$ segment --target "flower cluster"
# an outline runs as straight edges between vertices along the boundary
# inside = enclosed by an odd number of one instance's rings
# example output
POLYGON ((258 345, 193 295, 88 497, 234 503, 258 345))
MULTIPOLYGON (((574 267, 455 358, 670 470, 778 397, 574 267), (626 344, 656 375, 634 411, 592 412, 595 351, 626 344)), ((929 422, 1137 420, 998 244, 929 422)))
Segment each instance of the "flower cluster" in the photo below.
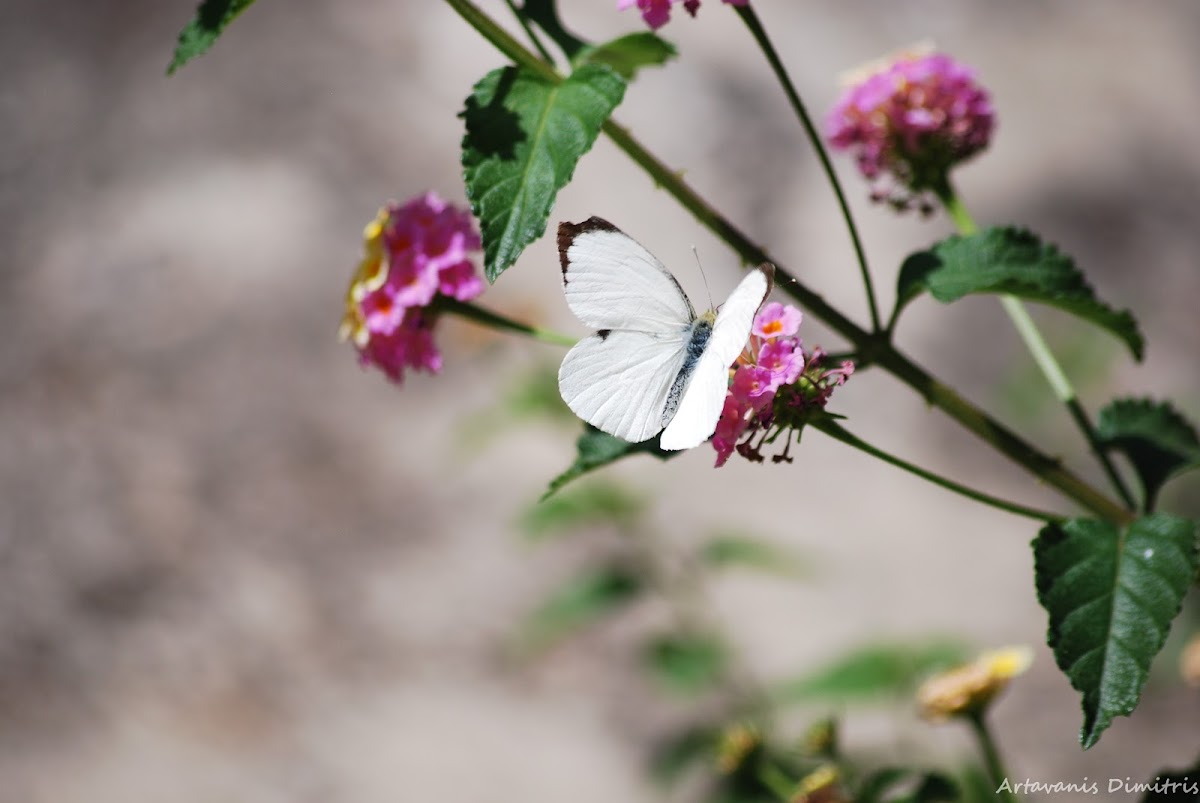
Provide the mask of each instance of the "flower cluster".
POLYGON ((721 467, 735 451, 753 462, 762 462, 761 447, 785 430, 789 430, 783 454, 773 457, 773 462, 790 461, 787 451, 791 441, 791 431, 802 428, 811 412, 823 410, 834 388, 844 383, 853 371, 854 365, 848 360, 835 369, 827 369, 823 366, 825 354, 819 347, 806 354, 797 335, 802 319, 801 311, 775 301, 763 306, 755 318, 749 342, 736 367, 712 443, 717 453, 716 466, 721 467))
POLYGON ((872 196, 875 200, 887 200, 900 209, 930 190, 937 191, 945 186, 950 169, 987 147, 994 125, 994 114, 987 91, 977 84, 972 70, 941 53, 907 53, 880 67, 863 71, 849 86, 826 118, 826 136, 834 149, 853 150, 861 173, 873 183, 889 173, 898 186, 890 190, 878 186, 872 196))
MULTIPOLYGON (((640 11, 646 23, 653 29, 658 29, 669 21, 672 5, 680 0, 617 0, 617 10, 624 10, 636 6, 640 11)), ((700 0, 683 0, 683 7, 694 18, 700 6, 700 0)), ((746 6, 750 0, 722 0, 728 4, 738 6, 746 6)))
POLYGON ((439 294, 465 302, 483 291, 483 283, 467 254, 481 247, 470 213, 455 208, 431 192, 417 197, 402 205, 390 202, 364 230, 364 256, 348 289, 345 312, 339 333, 342 340, 352 340, 364 365, 377 365, 393 382, 402 382, 405 367, 437 373, 443 363, 432 336, 437 313, 430 305, 439 294))

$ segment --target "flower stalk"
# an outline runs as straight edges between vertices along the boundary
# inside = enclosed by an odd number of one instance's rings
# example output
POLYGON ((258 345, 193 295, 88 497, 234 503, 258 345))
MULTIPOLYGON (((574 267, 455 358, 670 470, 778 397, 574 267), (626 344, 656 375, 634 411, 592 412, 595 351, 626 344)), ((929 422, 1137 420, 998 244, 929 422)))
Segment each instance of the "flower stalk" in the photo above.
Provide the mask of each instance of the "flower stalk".
POLYGON ((965 717, 971 729, 980 750, 988 776, 997 794, 1001 799, 1015 803, 1018 799, 1007 783, 1008 773, 1002 761, 994 739, 985 720, 985 714, 982 710, 973 713, 965 717))
MULTIPOLYGON (((1095 427, 1079 400, 1077 393, 1021 300, 1009 294, 1000 295, 1001 304, 1057 399, 1065 406, 1115 490, 1129 509, 1135 507, 1133 496, 1101 444, 1095 427)), ((951 218, 960 234, 968 236, 976 233, 978 229, 972 217, 947 179, 935 188, 935 193, 951 218)))
POLYGON ((522 10, 518 8, 513 0, 506 0, 506 4, 518 22, 528 38, 531 41, 545 63, 549 65, 554 65, 554 59, 531 26, 522 10))
POLYGON ((999 498, 956 482, 931 472, 875 447, 852 434, 831 418, 817 419, 809 424, 814 428, 842 443, 879 459, 888 464, 915 475, 945 489, 991 507, 1021 516, 1049 523, 1064 521, 1064 517, 999 498))
POLYGON ((578 339, 559 333, 520 322, 470 302, 464 302, 448 297, 440 297, 437 302, 437 308, 441 311, 451 313, 486 327, 526 336, 548 344, 570 347, 576 343, 578 339))
POLYGON ((826 148, 780 58, 752 6, 748 4, 733 8, 746 25, 770 65, 818 158, 824 173, 834 193, 851 239, 867 299, 873 331, 880 332, 881 325, 876 298, 863 245, 843 189, 834 169, 826 148))
MULTIPOLYGON (((862 362, 878 365, 1010 459, 1087 510, 1114 523, 1123 524, 1132 518, 1128 510, 1062 466, 1056 458, 1046 455, 941 382, 895 348, 885 337, 866 331, 789 273, 785 268, 712 207, 674 171, 647 150, 625 128, 610 118, 602 127, 607 136, 712 233, 725 242, 748 265, 770 262, 776 266, 776 285, 856 347, 862 362)), ((446 0, 453 10, 499 50, 518 64, 558 83, 563 77, 535 56, 475 6, 472 0, 446 0)))

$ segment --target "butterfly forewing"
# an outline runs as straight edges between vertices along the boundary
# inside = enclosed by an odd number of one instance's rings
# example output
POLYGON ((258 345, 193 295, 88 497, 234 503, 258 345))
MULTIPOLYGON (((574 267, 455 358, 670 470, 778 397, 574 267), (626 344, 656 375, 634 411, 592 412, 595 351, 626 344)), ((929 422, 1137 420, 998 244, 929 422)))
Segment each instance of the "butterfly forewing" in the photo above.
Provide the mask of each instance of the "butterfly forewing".
POLYGON ((671 334, 688 328, 695 317, 691 304, 674 277, 649 251, 611 224, 597 216, 578 224, 561 223, 558 230, 558 243, 566 301, 573 312, 584 324, 599 330, 627 330, 671 334))
POLYGON ((660 443, 662 449, 675 450, 695 447, 711 436, 716 428, 727 393, 728 369, 746 345, 755 314, 770 290, 772 267, 764 265, 745 276, 719 311, 706 347, 688 379, 676 412, 664 431, 660 443))

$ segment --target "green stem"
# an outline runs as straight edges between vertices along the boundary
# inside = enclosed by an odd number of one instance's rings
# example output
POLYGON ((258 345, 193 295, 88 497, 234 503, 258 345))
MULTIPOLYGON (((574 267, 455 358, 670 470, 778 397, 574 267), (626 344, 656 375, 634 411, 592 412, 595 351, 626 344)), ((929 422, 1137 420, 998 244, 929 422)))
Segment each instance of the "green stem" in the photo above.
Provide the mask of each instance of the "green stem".
POLYGON ((832 438, 941 487, 986 505, 1018 515, 1044 522, 1059 522, 1063 520, 1062 516, 1005 500, 971 488, 931 472, 877 448, 850 433, 834 421, 827 419, 810 425, 832 438))
POLYGON ((781 769, 773 763, 764 760, 759 763, 757 770, 757 775, 762 784, 784 803, 792 803, 797 785, 797 782, 791 778, 781 769))
POLYGON ((554 60, 529 24, 522 10, 518 8, 513 0, 506 0, 507 5, 546 64, 550 65, 554 65, 554 60))
MULTIPOLYGON (((1114 488, 1128 508, 1136 506, 1133 497, 1099 440, 1098 434, 1086 411, 1078 400, 1078 395, 1023 303, 1013 295, 1003 294, 1000 298, 1001 304, 1056 397, 1067 409, 1114 488)), ((948 180, 935 191, 960 233, 966 237, 977 232, 977 225, 948 180)))
MULTIPOLYGON (((808 313, 821 320, 856 347, 863 361, 879 365, 994 448, 1086 509, 1119 525, 1131 520, 1130 512, 1060 465, 1059 460, 1041 452, 929 374, 888 342, 885 334, 868 333, 793 276, 712 207, 674 172, 641 145, 627 130, 610 118, 602 128, 612 141, 709 230, 726 243, 746 264, 775 263, 777 285, 800 303, 808 313)), ((516 63, 556 82, 564 79, 536 57, 467 0, 445 0, 449 5, 486 39, 516 63)))
POLYGON ((440 295, 436 302, 438 310, 452 313, 490 328, 521 334, 546 343, 563 346, 573 346, 577 339, 548 330, 522 323, 469 302, 460 301, 440 295))
POLYGON ((1006 800, 1016 802, 1018 798, 1005 782, 1008 776, 982 712, 977 712, 966 717, 977 742, 984 760, 986 770, 997 795, 1001 796, 1006 800))
POLYGON ((875 294, 863 246, 844 192, 824 145, 781 60, 752 6, 748 5, 733 8, 749 29, 753 37, 763 52, 816 153, 826 177, 834 192, 849 233, 855 253, 867 298, 873 331, 878 332, 881 326, 875 294))

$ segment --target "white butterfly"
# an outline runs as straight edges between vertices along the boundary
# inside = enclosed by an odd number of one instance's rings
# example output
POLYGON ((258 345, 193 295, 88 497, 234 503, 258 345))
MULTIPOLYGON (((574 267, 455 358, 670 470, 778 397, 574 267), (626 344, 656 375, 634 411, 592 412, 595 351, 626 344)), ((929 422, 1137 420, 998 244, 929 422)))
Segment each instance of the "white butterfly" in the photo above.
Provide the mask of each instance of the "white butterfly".
POLYGON ((714 434, 727 393, 728 369, 747 343, 755 314, 772 287, 773 266, 764 265, 746 275, 718 312, 711 310, 698 317, 675 277, 646 249, 607 221, 594 216, 580 224, 560 223, 557 236, 566 301, 574 314, 585 324, 599 330, 577 343, 564 358, 559 373, 559 392, 570 409, 583 420, 605 432, 630 442, 642 442, 662 431, 661 448, 673 451, 695 447, 714 434))

